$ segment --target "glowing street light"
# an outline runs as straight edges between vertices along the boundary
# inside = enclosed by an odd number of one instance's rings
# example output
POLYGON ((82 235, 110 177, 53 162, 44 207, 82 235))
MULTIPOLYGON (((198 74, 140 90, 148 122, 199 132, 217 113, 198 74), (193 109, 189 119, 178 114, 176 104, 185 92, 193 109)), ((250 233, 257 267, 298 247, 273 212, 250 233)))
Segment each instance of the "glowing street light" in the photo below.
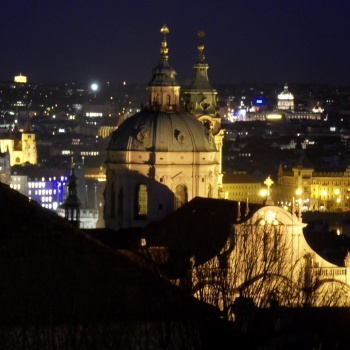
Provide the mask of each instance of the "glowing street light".
POLYGON ((301 215, 302 205, 302 201, 301 194, 302 196, 302 191, 299 187, 296 191, 296 194, 298 197, 297 201, 298 205, 298 217, 301 222, 301 215))
POLYGON ((261 189, 259 194, 260 194, 261 197, 266 197, 267 195, 267 189, 261 189))

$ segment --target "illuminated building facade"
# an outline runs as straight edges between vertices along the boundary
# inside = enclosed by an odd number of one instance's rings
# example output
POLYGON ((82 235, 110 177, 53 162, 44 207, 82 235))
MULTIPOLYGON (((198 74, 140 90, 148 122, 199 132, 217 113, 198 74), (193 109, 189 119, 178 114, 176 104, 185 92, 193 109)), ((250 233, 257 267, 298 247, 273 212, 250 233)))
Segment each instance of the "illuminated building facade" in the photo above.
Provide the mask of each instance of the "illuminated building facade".
POLYGON ((14 82, 17 83, 27 83, 27 77, 22 75, 21 72, 19 75, 14 77, 14 82))
POLYGON ((4 183, 5 184, 10 184, 11 174, 10 159, 10 155, 8 151, 7 151, 3 153, 0 153, 0 182, 4 183))
POLYGON ((293 94, 289 92, 287 83, 286 85, 285 83, 284 89, 277 97, 278 101, 277 102, 277 109, 280 110, 294 110, 294 98, 293 94))
POLYGON ((31 200, 38 202, 41 206, 50 210, 56 210, 59 205, 63 203, 64 195, 65 194, 64 187, 67 181, 67 177, 63 175, 59 177, 31 177, 27 175, 22 175, 13 173, 11 177, 11 182, 10 187, 18 191, 29 198, 31 200))
POLYGON ((33 164, 33 165, 37 164, 37 157, 36 136, 31 127, 29 120, 28 119, 21 134, 21 139, 17 139, 16 137, 8 136, 4 137, 0 139, 0 152, 4 153, 8 151, 10 156, 10 162, 11 166, 27 163, 33 164))
MULTIPOLYGON (((302 220, 302 216, 275 205, 273 201, 266 205, 197 197, 187 204, 179 211, 147 228, 143 243, 163 273, 174 283, 203 301, 219 307, 229 319, 234 313, 233 304, 240 298, 251 301, 258 307, 269 307, 274 300, 280 306, 297 307, 308 305, 317 306, 342 306, 350 304, 350 254, 344 254, 344 261, 338 264, 333 260, 329 261, 312 249, 305 237, 303 231, 306 225, 302 220)), ((266 178, 265 184, 270 188, 273 182, 266 178)))
POLYGON ((349 165, 343 172, 328 171, 315 171, 312 165, 304 161, 299 161, 295 166, 289 167, 280 165, 278 173, 278 185, 275 200, 281 205, 291 206, 294 198, 297 205, 301 204, 301 210, 340 211, 346 211, 350 210, 350 169, 349 165))
POLYGON ((223 178, 223 188, 224 198, 230 200, 242 202, 257 203, 262 203, 264 199, 261 195, 262 186, 261 182, 257 180, 248 174, 240 172, 242 173, 224 173, 223 178))
POLYGON ((295 110, 294 100, 294 96, 288 89, 287 83, 283 91, 277 95, 277 107, 269 110, 260 108, 264 100, 262 98, 258 98, 253 102, 258 106, 248 107, 244 105, 243 101, 241 101, 241 106, 238 107, 236 111, 232 109, 228 111, 226 121, 231 122, 240 121, 244 121, 248 122, 253 121, 268 121, 291 120, 324 120, 322 113, 325 110, 318 105, 315 107, 308 111, 302 110, 295 110))
POLYGON ((242 296, 250 299, 259 307, 268 307, 274 300, 279 305, 293 307, 303 306, 307 303, 314 306, 349 305, 350 268, 348 262, 344 262, 345 266, 338 266, 324 259, 311 248, 304 237, 303 230, 305 226, 300 217, 281 208, 272 205, 266 206, 254 212, 252 216, 245 217, 245 213, 249 212, 246 207, 242 209, 237 221, 223 248, 219 254, 202 265, 193 268, 192 277, 193 288, 196 292, 195 296, 207 302, 213 303, 213 292, 224 285, 226 292, 216 302, 225 314, 230 312, 230 306, 235 298, 242 296), (305 291, 312 286, 314 288, 310 294, 305 291), (223 280, 219 280, 222 275, 228 276, 223 280))

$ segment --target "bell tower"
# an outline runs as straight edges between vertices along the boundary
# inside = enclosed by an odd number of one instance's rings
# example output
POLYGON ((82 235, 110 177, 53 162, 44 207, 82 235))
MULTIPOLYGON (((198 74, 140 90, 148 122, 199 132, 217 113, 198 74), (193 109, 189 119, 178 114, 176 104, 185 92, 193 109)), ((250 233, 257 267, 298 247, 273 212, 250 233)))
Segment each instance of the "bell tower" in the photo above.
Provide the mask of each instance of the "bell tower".
POLYGON ((27 116, 27 120, 21 137, 22 144, 23 158, 23 163, 27 162, 33 164, 33 165, 37 164, 37 156, 36 139, 35 134, 33 131, 29 118, 27 116))
POLYGON ((154 110, 159 110, 164 112, 178 110, 179 106, 180 87, 176 80, 176 72, 170 65, 168 61, 168 53, 169 51, 167 43, 167 35, 169 32, 168 26, 164 25, 160 31, 164 36, 160 51, 160 62, 152 71, 152 78, 147 87, 148 95, 148 105, 154 110))
POLYGON ((218 181, 218 197, 223 198, 222 183, 222 151, 224 131, 221 127, 221 117, 219 113, 219 109, 217 99, 217 92, 211 85, 208 78, 208 72, 209 64, 205 61, 204 50, 205 47, 202 40, 205 35, 204 31, 199 31, 198 36, 201 40, 198 46, 198 58, 194 65, 194 75, 189 87, 184 92, 184 107, 187 112, 195 116, 206 128, 211 136, 214 140, 217 149, 220 153, 219 157, 220 161, 218 181))

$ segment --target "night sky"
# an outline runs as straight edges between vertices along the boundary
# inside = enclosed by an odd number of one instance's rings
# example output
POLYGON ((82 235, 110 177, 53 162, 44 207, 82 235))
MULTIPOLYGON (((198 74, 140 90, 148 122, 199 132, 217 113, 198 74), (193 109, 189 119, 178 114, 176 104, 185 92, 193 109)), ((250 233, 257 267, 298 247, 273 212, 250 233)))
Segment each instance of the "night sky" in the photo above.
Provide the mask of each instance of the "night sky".
POLYGON ((151 77, 151 70, 158 62, 162 36, 159 29, 166 23, 171 31, 168 37, 169 61, 177 73, 178 83, 187 84, 193 75, 193 64, 197 57, 198 31, 204 31, 205 56, 209 66, 209 78, 212 84, 249 82, 254 83, 317 83, 350 85, 350 0, 344 0, 165 0, 1 0, 0 15, 1 32, 0 81, 12 80, 20 72, 32 82, 110 82, 148 83, 151 77))

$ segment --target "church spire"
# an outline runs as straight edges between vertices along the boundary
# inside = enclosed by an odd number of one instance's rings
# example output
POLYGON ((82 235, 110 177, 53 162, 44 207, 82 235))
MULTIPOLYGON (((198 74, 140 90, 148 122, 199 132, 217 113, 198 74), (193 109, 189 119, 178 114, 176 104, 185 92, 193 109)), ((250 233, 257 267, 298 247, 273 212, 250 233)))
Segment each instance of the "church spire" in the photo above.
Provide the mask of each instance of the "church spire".
POLYGON ((65 217, 69 222, 78 227, 79 227, 80 219, 80 210, 81 204, 79 199, 77 195, 77 178, 74 173, 74 166, 72 166, 71 173, 71 174, 68 179, 68 194, 66 199, 62 207, 65 209, 65 217))
POLYGON ((194 65, 194 77, 189 88, 198 89, 205 89, 212 90, 212 88, 209 82, 208 75, 207 71, 208 71, 209 66, 207 62, 205 61, 204 50, 205 46, 203 42, 203 39, 205 35, 204 31, 199 31, 197 35, 200 39, 200 41, 197 47, 199 52, 197 61, 194 65))
POLYGON ((194 65, 194 75, 190 85, 184 93, 185 97, 185 109, 192 114, 199 118, 204 115, 211 117, 217 117, 218 110, 217 99, 217 94, 216 90, 212 88, 208 78, 208 72, 209 64, 205 61, 204 50, 205 46, 203 42, 203 39, 205 35, 204 31, 199 31, 198 34, 200 41, 197 47, 198 49, 198 57, 194 65))
POLYGON ((168 54, 169 48, 168 50, 166 36, 169 32, 168 26, 164 25, 163 26, 160 31, 160 32, 164 34, 164 37, 162 42, 162 46, 160 50, 162 56, 166 59, 168 59, 168 54))
POLYGON ((30 121, 29 115, 27 112, 26 122, 24 126, 24 128, 23 132, 26 133, 33 133, 33 129, 30 121))
POLYGON ((158 109, 162 111, 172 111, 178 108, 179 104, 180 87, 176 80, 176 72, 170 65, 168 60, 169 56, 169 50, 167 40, 167 35, 169 32, 168 26, 164 25, 160 31, 163 35, 163 38, 160 51, 160 62, 152 71, 152 78, 147 87, 149 93, 148 100, 148 104, 154 109, 158 109))

